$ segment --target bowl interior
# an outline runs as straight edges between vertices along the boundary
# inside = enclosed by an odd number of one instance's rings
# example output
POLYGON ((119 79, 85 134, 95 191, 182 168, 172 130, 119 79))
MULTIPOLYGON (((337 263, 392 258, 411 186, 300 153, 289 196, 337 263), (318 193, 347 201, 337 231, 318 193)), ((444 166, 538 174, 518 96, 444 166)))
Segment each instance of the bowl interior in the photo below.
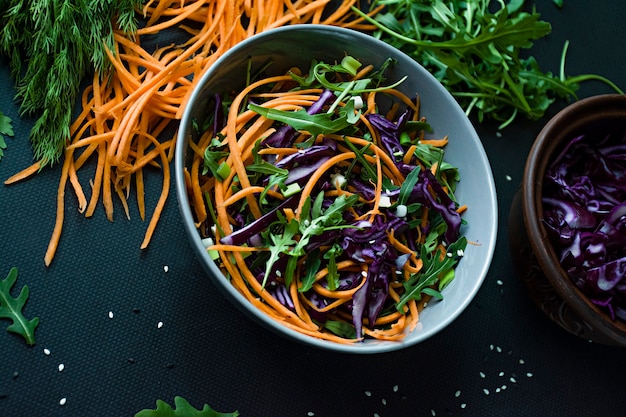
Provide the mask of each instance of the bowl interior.
POLYGON ((176 158, 177 191, 184 224, 195 252, 210 277, 229 299, 249 316, 274 331, 310 345, 343 352, 372 353, 400 349, 426 339, 445 327, 461 313, 473 298, 486 276, 494 252, 497 229, 497 206, 493 179, 489 163, 481 143, 472 125, 454 99, 431 74, 413 60, 390 46, 367 35, 348 29, 318 25, 295 25, 264 32, 242 42, 223 55, 205 74, 191 97, 180 126, 176 158), (462 177, 456 195, 458 200, 469 207, 463 218, 469 223, 460 230, 471 242, 457 269, 457 277, 443 292, 444 300, 429 305, 421 314, 419 327, 401 342, 368 341, 353 345, 341 345, 302 335, 288 329, 262 314, 249 304, 226 280, 218 268, 205 253, 189 207, 183 173, 189 139, 193 134, 193 122, 204 118, 213 95, 243 87, 248 64, 254 69, 271 62, 268 73, 281 74, 294 65, 307 70, 312 59, 328 62, 338 62, 346 54, 352 55, 365 64, 380 65, 390 57, 397 61, 387 79, 390 83, 409 75, 399 89, 411 96, 419 94, 421 102, 421 113, 433 127, 432 137, 449 136, 450 142, 446 149, 446 160, 459 168, 462 177))
POLYGON ((577 314, 597 331, 626 346, 626 324, 618 320, 614 321, 607 314, 592 303, 573 283, 567 274, 560 266, 559 259, 541 221, 543 217, 542 198, 543 193, 542 184, 546 170, 552 161, 570 140, 582 134, 597 136, 617 129, 626 132, 626 95, 609 94, 582 99, 564 109, 551 119, 539 134, 529 153, 525 170, 523 188, 523 215, 533 253, 549 281, 557 292, 577 314))

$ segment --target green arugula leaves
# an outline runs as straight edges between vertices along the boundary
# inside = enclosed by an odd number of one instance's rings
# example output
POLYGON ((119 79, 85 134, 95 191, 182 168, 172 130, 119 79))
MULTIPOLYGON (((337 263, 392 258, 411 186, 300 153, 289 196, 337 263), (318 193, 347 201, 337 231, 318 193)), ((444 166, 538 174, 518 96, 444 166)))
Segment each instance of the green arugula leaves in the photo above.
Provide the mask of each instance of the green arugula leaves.
POLYGON ((225 413, 214 411, 209 405, 205 404, 201 410, 196 409, 185 399, 177 395, 174 399, 175 408, 173 408, 168 404, 160 399, 156 401, 157 409, 145 409, 135 414, 135 417, 238 417, 240 412, 225 413))
POLYGON ((0 161, 4 155, 4 150, 6 149, 7 145, 5 141, 5 136, 13 137, 14 134, 10 118, 6 116, 0 111, 0 161))
POLYGON ((359 113, 354 111, 354 103, 351 99, 339 112, 338 116, 334 117, 332 113, 326 113, 308 114, 306 110, 302 109, 295 111, 287 111, 271 108, 267 108, 250 103, 247 108, 269 119, 282 122, 291 126, 297 130, 309 132, 314 138, 321 134, 329 134, 337 132, 355 123, 359 117, 359 113))
POLYGON ((423 245, 421 249, 421 258, 424 263, 422 270, 403 283, 405 291, 396 306, 399 311, 410 299, 420 300, 423 294, 425 294, 442 300, 441 291, 454 279, 454 268, 459 261, 463 257, 467 242, 466 237, 462 236, 455 242, 448 247, 444 255, 439 250, 435 250, 429 253, 427 245, 423 245))
MULTIPOLYGON (((502 0, 495 2, 483 0, 375 0, 374 5, 385 3, 387 12, 378 14, 373 18, 353 7, 353 11, 378 27, 375 36, 397 48, 406 52, 434 75, 459 102, 468 115, 475 112, 480 122, 488 117, 500 122, 500 128, 507 126, 520 114, 533 121, 541 118, 556 98, 574 98, 581 82, 589 80, 597 80, 605 83, 619 93, 623 93, 616 85, 606 78, 591 73, 568 78, 562 69, 558 76, 542 71, 534 57, 522 58, 520 52, 533 46, 534 41, 547 36, 551 31, 551 24, 541 20, 537 11, 527 12, 523 10, 524 0, 514 0, 507 4, 502 0), (489 7, 499 5, 499 9, 493 12, 489 7)), ((566 44, 560 66, 564 66, 566 44)), ((562 0, 553 0, 558 7, 562 6, 562 0)))
POLYGON ((28 286, 24 286, 21 290, 18 296, 14 298, 11 294, 11 290, 17 279, 18 272, 16 268, 12 268, 7 276, 4 280, 0 280, 0 318, 12 320, 12 324, 7 327, 7 331, 22 335, 28 345, 35 345, 35 330, 39 323, 39 317, 29 320, 24 317, 22 311, 29 295, 29 290, 28 286))
MULTIPOLYGON (((338 196, 326 210, 322 209, 323 193, 319 193, 312 205, 309 197, 302 209, 299 219, 291 219, 288 223, 281 214, 276 226, 282 226, 282 232, 278 234, 275 227, 271 227, 266 230, 263 237, 268 244, 270 254, 266 264, 263 286, 272 272, 272 267, 282 254, 289 256, 288 265, 285 271, 281 271, 287 284, 291 282, 298 259, 306 254, 304 249, 312 237, 320 235, 330 230, 353 227, 354 226, 344 224, 343 212, 358 202, 359 198, 356 194, 348 196, 344 195, 338 196)), ((307 291, 313 283, 314 273, 307 273, 300 291, 307 291)), ((315 263, 316 271, 320 263, 315 263)))

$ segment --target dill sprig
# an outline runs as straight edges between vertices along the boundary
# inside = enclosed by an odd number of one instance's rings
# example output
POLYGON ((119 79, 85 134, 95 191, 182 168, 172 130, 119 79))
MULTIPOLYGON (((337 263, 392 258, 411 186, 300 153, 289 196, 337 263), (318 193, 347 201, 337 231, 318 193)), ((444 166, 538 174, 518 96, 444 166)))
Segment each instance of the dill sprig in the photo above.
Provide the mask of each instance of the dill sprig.
POLYGON ((134 11, 143 4, 143 0, 0 0, 0 54, 7 55, 16 87, 16 99, 19 103, 21 115, 38 117, 29 133, 35 159, 46 165, 58 162, 70 137, 70 126, 76 101, 80 93, 82 80, 92 72, 105 73, 110 64, 106 56, 104 45, 113 48, 113 27, 132 34, 138 26, 134 11))

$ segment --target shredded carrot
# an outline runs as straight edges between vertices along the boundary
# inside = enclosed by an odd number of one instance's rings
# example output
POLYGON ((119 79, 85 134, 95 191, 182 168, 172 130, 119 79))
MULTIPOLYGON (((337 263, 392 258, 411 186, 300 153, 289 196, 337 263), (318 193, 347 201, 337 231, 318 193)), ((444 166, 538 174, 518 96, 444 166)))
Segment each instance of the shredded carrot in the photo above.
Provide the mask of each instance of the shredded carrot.
POLYGON ((13 175, 4 181, 4 184, 7 185, 13 184, 26 179, 39 172, 42 166, 42 161, 35 161, 32 165, 13 175))
POLYGON ((441 139, 424 139, 420 140, 420 143, 429 145, 437 147, 443 147, 447 145, 448 143, 448 137, 445 137, 441 139))

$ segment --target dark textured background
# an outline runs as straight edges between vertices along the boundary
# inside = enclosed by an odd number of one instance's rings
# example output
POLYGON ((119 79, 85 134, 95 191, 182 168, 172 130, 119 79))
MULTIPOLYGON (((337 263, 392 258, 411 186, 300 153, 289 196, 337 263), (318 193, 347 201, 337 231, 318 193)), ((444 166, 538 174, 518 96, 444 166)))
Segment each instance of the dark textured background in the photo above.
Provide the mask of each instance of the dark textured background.
MULTIPOLYGON (((11 187, 0 185, 0 278, 4 278, 13 265, 19 269, 17 287, 29 285, 31 293, 24 315, 41 317, 34 347, 28 347, 21 338, 5 331, 8 321, 0 320, 0 417, 41 416, 131 416, 144 408, 154 408, 157 398, 172 404, 174 396, 183 396, 198 409, 205 403, 220 411, 239 410, 242 417, 435 416, 626 416, 626 350, 591 344, 568 334, 550 321, 530 303, 514 270, 508 250, 507 223, 510 202, 519 185, 525 157, 544 120, 533 122, 521 120, 498 136, 493 125, 475 123, 491 162, 498 192, 500 227, 493 265, 477 297, 458 320, 429 341, 403 351, 373 356, 352 356, 315 350, 275 337, 249 321, 222 298, 203 273, 184 235, 173 190, 149 250, 138 250, 146 227, 132 205, 130 222, 117 206, 115 222, 108 223, 101 207, 90 220, 75 211, 73 193, 67 192, 66 224, 54 263, 47 269, 42 261, 54 222, 56 191, 60 168, 47 169, 30 181, 11 187)), ((567 74, 596 73, 609 77, 625 89, 626 3, 613 0, 566 0, 562 10, 545 0, 537 5, 543 19, 553 24, 553 33, 531 50, 545 69, 557 72, 564 40, 571 40, 567 63, 567 74)), ((1 181, 33 161, 27 137, 32 121, 19 119, 6 61, 0 61, 0 109, 13 119, 16 136, 7 140, 8 148, 0 165, 1 181)), ((148 177, 148 207, 154 207, 161 179, 157 172, 148 177)), ((591 82, 580 89, 580 97, 609 92, 605 86, 591 82)))

